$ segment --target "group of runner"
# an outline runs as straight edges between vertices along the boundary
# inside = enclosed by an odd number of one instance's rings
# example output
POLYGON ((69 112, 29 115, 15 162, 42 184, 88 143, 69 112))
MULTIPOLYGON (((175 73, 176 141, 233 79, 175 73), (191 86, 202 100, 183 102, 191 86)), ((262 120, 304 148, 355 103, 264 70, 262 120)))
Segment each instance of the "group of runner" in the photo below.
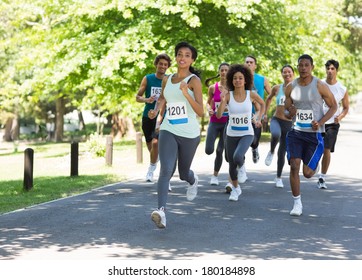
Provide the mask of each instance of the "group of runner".
MULTIPOLYGON (((242 192, 240 185, 246 182, 245 153, 252 147, 253 162, 257 163, 260 157, 258 148, 262 130, 262 122, 268 123, 267 113, 271 105, 272 99, 276 96, 276 109, 270 121, 271 138, 269 151, 265 159, 265 165, 271 165, 276 147, 279 143, 275 186, 280 188, 284 186, 281 177, 286 155, 290 168, 289 178, 294 202, 290 215, 299 217, 302 213, 299 171, 303 161, 303 175, 308 179, 318 172, 319 162, 322 157, 322 166, 318 181, 318 188, 328 188, 325 181, 332 153, 335 146, 340 122, 348 112, 349 103, 347 90, 337 79, 339 64, 337 60, 329 60, 325 63, 327 78, 323 81, 313 76, 313 58, 305 54, 298 58, 298 78, 294 78, 294 68, 289 65, 284 65, 281 70, 284 82, 271 88, 267 78, 256 73, 257 59, 252 56, 247 56, 243 64, 235 64, 221 63, 218 68, 218 75, 205 81, 208 91, 206 108, 210 118, 206 138, 205 153, 211 155, 214 151, 217 138, 216 154, 213 173, 210 180, 210 185, 219 185, 218 175, 223 161, 223 151, 225 151, 225 158, 229 165, 229 181, 225 188, 230 201, 237 201, 242 192), (215 78, 221 79, 210 86, 210 81, 215 78), (338 110, 338 103, 342 103, 343 111, 338 110), (265 90, 267 94, 266 100, 264 96, 265 90)), ((197 50, 187 42, 181 42, 175 46, 175 55, 177 66, 177 73, 165 75, 171 64, 171 58, 166 54, 159 54, 155 60, 156 74, 145 75, 136 97, 136 101, 145 103, 142 120, 142 128, 150 154, 150 164, 146 177, 147 181, 152 182, 158 159, 161 165, 158 181, 158 208, 151 213, 151 218, 159 228, 166 228, 166 208, 168 193, 171 189, 170 182, 177 165, 181 180, 188 182, 186 197, 190 201, 197 197, 198 186, 198 177, 190 168, 200 140, 200 130, 197 118, 203 116, 204 110, 200 72, 191 66, 197 57, 197 50)))

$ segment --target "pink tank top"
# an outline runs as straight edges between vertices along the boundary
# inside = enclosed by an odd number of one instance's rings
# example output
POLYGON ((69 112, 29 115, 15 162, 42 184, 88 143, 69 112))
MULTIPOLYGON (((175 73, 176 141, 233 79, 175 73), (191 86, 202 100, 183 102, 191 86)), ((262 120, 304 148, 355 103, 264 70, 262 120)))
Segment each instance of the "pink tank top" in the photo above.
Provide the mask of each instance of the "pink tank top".
POLYGON ((228 115, 225 111, 222 116, 219 120, 216 116, 216 114, 217 108, 216 110, 216 105, 220 104, 221 99, 220 96, 221 92, 219 89, 219 84, 217 81, 215 84, 215 88, 213 97, 212 108, 214 110, 215 114, 210 117, 210 122, 217 123, 226 123, 228 120, 228 115))

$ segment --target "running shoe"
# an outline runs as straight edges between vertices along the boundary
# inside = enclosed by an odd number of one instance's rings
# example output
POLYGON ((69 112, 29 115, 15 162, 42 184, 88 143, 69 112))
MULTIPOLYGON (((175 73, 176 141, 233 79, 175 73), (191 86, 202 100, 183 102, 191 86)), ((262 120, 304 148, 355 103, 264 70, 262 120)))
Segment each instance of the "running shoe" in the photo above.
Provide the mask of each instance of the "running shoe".
POLYGON ((290 215, 293 216, 298 216, 302 215, 302 208, 303 210, 302 203, 299 201, 295 201, 294 204, 293 208, 290 212, 290 215))
POLYGON ((237 185, 239 186, 235 188, 233 185, 232 190, 229 197, 229 201, 238 201, 238 197, 241 195, 242 191, 239 185, 237 185))
POLYGON ((318 182, 317 185, 318 183, 318 188, 321 189, 327 189, 327 186, 324 179, 323 178, 319 178, 318 182))
POLYGON ((238 182, 241 183, 245 183, 248 178, 246 173, 245 164, 240 168, 239 167, 238 174, 238 182))
POLYGON ((225 192, 229 194, 230 193, 231 193, 233 185, 232 185, 229 181, 225 187, 225 192))
POLYGON ((276 177, 275 180, 275 186, 278 188, 283 188, 284 187, 283 182, 281 178, 276 177))
POLYGON ((166 218, 163 207, 162 209, 158 209, 152 212, 151 216, 151 220, 155 223, 158 228, 165 228, 166 226, 166 218))
POLYGON ((149 172, 151 171, 147 172, 146 179, 147 182, 153 182, 153 172, 149 172))
POLYGON ((149 182, 153 182, 154 171, 156 170, 156 165, 150 165, 148 169, 148 171, 146 177, 146 181, 149 182))
POLYGON ((258 148, 254 149, 252 149, 252 154, 253 162, 256 163, 259 161, 259 155, 258 148))
POLYGON ((270 166, 272 162, 274 154, 269 151, 265 160, 265 165, 270 166))
POLYGON ((210 185, 213 185, 218 186, 219 184, 218 177, 213 175, 212 176, 210 180, 210 185))
POLYGON ((187 200, 191 201, 194 200, 197 195, 198 189, 198 177, 195 173, 194 175, 195 181, 193 185, 190 184, 187 189, 186 195, 187 199, 187 200))

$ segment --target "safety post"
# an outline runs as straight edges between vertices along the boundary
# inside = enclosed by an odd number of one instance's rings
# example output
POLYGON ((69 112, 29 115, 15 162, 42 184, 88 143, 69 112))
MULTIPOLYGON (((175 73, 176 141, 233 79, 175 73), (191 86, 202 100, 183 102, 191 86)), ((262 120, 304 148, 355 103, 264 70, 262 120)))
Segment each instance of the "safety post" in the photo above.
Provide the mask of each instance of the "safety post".
POLYGON ((24 175, 23 186, 26 191, 28 191, 33 188, 33 172, 34 154, 34 150, 30 148, 26 148, 24 152, 24 175))
POLYGON ((136 135, 136 145, 137 159, 137 163, 143 163, 143 155, 142 138, 142 134, 141 132, 137 132, 136 135))

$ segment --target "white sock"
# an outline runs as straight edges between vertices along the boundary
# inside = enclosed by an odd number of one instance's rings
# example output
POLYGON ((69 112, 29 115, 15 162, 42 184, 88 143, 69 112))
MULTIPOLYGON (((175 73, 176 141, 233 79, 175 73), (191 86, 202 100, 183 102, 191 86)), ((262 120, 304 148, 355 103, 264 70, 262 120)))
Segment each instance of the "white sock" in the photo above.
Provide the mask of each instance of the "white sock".
POLYGON ((294 202, 297 203, 297 202, 301 203, 301 195, 297 195, 299 196, 293 196, 294 202))

